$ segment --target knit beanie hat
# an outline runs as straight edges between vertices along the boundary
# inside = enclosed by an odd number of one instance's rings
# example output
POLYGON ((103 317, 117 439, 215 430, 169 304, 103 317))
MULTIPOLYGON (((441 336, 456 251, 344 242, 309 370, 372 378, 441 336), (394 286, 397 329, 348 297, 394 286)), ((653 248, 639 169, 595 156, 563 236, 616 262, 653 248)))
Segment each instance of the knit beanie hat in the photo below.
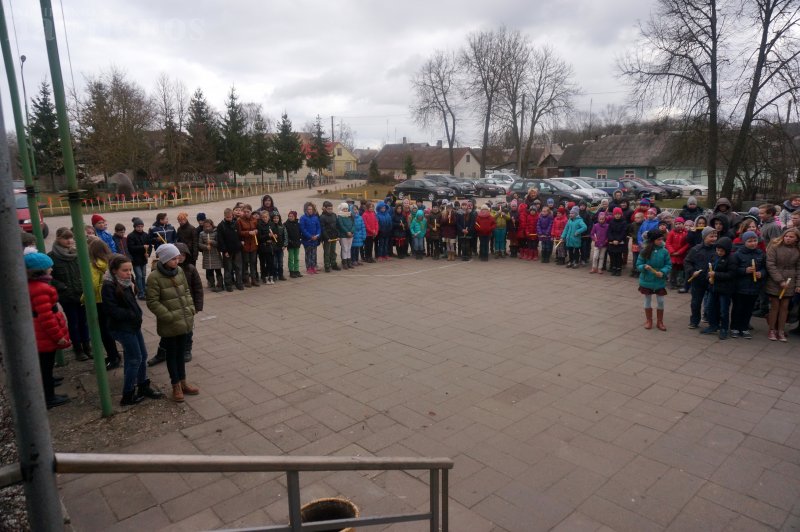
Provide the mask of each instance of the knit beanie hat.
POLYGON ((206 220, 207 217, 205 213, 201 212, 196 215, 196 219, 198 222, 202 222, 206 220))
POLYGON ((570 214, 573 215, 573 214, 577 216, 580 212, 580 210, 577 206, 573 206, 570 210, 570 214))
POLYGON ((157 257, 161 264, 164 264, 168 262, 179 255, 180 255, 180 252, 176 246, 172 244, 164 244, 159 246, 156 252, 157 257))
POLYGON ((658 239, 664 237, 663 231, 656 229, 647 232, 647 240, 651 242, 653 242, 658 239))
POLYGON ((639 205, 644 206, 648 206, 652 203, 651 202, 648 198, 642 198, 639 204, 639 205))
POLYGON ((675 217, 674 223, 683 223, 686 221, 681 217, 677 217, 676 219, 675 217))
POLYGON ((555 205, 554 199, 552 197, 547 199, 547 205, 551 207, 555 205))
POLYGON ((298 215, 297 211, 291 210, 288 214, 289 216, 294 215, 295 219, 296 221, 298 217, 298 215))
POLYGON ((105 221, 104 217, 98 214, 94 214, 91 218, 91 221, 92 227, 101 221, 105 221))
POLYGON ((746 232, 742 234, 742 241, 745 242, 748 240, 752 238, 758 239, 758 235, 753 231, 746 231, 746 232))
POLYGON ((706 226, 708 227, 703 228, 703 229, 701 233, 702 238, 704 239, 709 235, 716 232, 716 230, 712 227, 706 226))
POLYGON ((511 201, 510 205, 512 209, 516 209, 518 205, 518 203, 516 199, 515 199, 511 201))
POLYGON ((687 202, 686 202, 688 206, 696 206, 697 204, 697 200, 694 196, 690 196, 687 200, 687 202))
POLYGON ((759 214, 759 208, 757 207, 751 207, 748 212, 748 215, 752 216, 757 218, 759 214))
POLYGON ((32 253, 28 253, 24 255, 24 261, 27 270, 36 271, 43 271, 53 267, 53 260, 46 254, 38 252, 34 252, 32 253))
POLYGON ((133 217, 132 219, 132 223, 134 227, 139 226, 144 226, 144 223, 142 219, 138 217, 133 217))
POLYGON ((647 214, 650 215, 657 215, 657 213, 656 209, 651 208, 647 210, 647 214))
POLYGON ((565 214, 566 210, 564 207, 558 207, 557 212, 559 214, 565 214))
POLYGON ((615 207, 612 212, 613 215, 618 215, 616 214, 622 215, 623 213, 622 209, 618 207, 615 207))

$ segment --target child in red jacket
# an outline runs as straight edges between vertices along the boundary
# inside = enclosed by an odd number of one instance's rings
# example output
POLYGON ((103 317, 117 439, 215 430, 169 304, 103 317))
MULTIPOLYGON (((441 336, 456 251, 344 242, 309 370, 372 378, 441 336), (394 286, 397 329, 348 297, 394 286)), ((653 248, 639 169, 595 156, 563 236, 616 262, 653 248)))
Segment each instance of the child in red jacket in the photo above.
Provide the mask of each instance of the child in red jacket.
POLYGON ((28 287, 33 315, 35 335, 38 349, 41 375, 47 408, 63 405, 70 400, 68 396, 54 394, 55 382, 53 376, 53 371, 56 351, 70 347, 70 341, 65 316, 57 309, 58 295, 56 289, 50 284, 53 261, 48 255, 39 252, 26 254, 24 259, 28 278, 28 287))
POLYGON ((669 277, 670 286, 673 290, 679 287, 679 293, 686 293, 684 278, 683 267, 684 260, 689 250, 689 245, 687 239, 688 235, 684 225, 685 220, 680 216, 673 221, 673 228, 667 235, 666 244, 666 248, 670 256, 672 267, 669 277))
POLYGON ((519 251, 518 257, 524 260, 528 258, 529 254, 527 247, 527 219, 529 215, 527 204, 523 202, 518 205, 517 229, 516 234, 519 251))
POLYGON ((561 237, 567 222, 566 211, 564 207, 558 207, 557 212, 552 224, 551 236, 554 242, 554 249, 556 253, 556 264, 565 265, 566 253, 566 246, 561 237))
POLYGON ((538 254, 539 240, 537 232, 537 228, 539 217, 538 207, 536 205, 529 207, 529 212, 525 224, 525 233, 527 241, 527 259, 533 261, 538 260, 538 254))
POLYGON ((489 247, 490 241, 497 223, 490 213, 489 205, 483 205, 480 210, 475 222, 474 227, 479 240, 480 246, 479 256, 481 261, 488 261, 489 257, 489 247))

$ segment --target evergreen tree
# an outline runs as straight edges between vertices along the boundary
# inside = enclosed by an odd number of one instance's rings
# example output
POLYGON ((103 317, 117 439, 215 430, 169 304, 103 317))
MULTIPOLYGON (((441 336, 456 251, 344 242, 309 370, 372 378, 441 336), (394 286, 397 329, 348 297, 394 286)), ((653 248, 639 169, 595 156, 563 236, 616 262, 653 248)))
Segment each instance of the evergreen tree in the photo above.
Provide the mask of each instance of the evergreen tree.
POLYGON ((186 157, 186 161, 190 169, 195 172, 204 175, 214 173, 217 166, 217 159, 216 155, 218 150, 219 138, 216 119, 212 110, 205 99, 202 90, 198 88, 194 93, 189 104, 189 115, 186 128, 189 136, 186 157))
POLYGON ((329 139, 324 136, 324 131, 322 127, 321 118, 317 115, 312 134, 310 145, 308 151, 308 156, 307 165, 321 174, 323 169, 328 168, 332 162, 332 157, 328 147, 329 139))
POLYGON ((264 170, 270 170, 272 161, 270 157, 269 142, 267 138, 267 125, 260 111, 255 116, 253 125, 252 150, 252 171, 256 173, 260 172, 263 180, 263 174, 264 170))
POLYGON ((278 132, 272 139, 271 146, 272 166, 280 176, 285 174, 288 179, 288 173, 297 171, 302 167, 305 156, 302 150, 302 144, 300 139, 292 130, 292 124, 286 113, 284 113, 278 126, 278 132))
POLYGON ((381 176, 376 159, 372 159, 369 166, 368 182, 375 183, 380 182, 381 176))
POLYGON ((63 163, 58 128, 56 111, 51 96, 50 88, 47 82, 42 82, 38 95, 32 101, 32 112, 29 127, 30 138, 33 148, 37 171, 39 175, 50 175, 52 191, 56 191, 55 180, 55 175, 63 173, 63 163))
POLYGON ((234 184, 236 184, 236 174, 246 174, 251 167, 250 140, 247 134, 247 119, 242 105, 239 101, 234 88, 232 86, 226 105, 226 113, 223 118, 220 130, 222 139, 220 156, 221 170, 226 171, 231 170, 234 174, 234 184))
POLYGON ((409 179, 415 175, 417 171, 411 154, 407 153, 404 161, 403 172, 406 176, 407 179, 409 179))

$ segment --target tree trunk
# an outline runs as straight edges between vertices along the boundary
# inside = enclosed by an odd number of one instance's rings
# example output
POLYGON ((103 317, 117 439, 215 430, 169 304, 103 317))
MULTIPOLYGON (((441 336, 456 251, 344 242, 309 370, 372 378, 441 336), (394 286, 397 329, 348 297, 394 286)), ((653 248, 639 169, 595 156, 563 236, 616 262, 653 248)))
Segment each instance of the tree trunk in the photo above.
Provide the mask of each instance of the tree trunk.
POLYGON ((481 150, 480 173, 480 177, 484 179, 486 172, 486 158, 488 150, 489 138, 489 132, 491 116, 491 103, 488 103, 487 108, 483 136, 483 141, 481 150))
POLYGON ((713 209, 717 199, 717 162, 719 147, 719 127, 718 116, 719 106, 718 83, 718 35, 716 3, 712 7, 710 26, 712 34, 712 47, 710 60, 711 64, 710 81, 710 94, 707 94, 709 101, 709 124, 707 158, 706 164, 708 177, 708 207, 713 209))
MULTIPOLYGON (((517 155, 518 159, 517 164, 518 169, 517 174, 522 177, 527 177, 527 156, 529 149, 526 145, 526 153, 524 157, 522 151, 522 142, 524 127, 525 103, 525 96, 524 92, 522 96, 520 125, 518 131, 518 137, 514 140, 516 140, 517 155)), ((516 118, 515 123, 516 125, 516 118)))

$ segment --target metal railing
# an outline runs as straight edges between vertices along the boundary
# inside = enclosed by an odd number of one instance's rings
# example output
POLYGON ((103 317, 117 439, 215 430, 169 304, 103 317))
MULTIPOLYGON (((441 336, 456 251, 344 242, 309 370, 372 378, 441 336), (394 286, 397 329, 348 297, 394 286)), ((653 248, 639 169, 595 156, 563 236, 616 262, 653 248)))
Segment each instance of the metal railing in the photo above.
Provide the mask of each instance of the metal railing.
MULTIPOLYGON (((341 457, 287 456, 283 457, 263 456, 108 454, 93 454, 55 453, 55 472, 63 474, 125 473, 191 473, 214 472, 229 473, 282 472, 286 474, 288 498, 289 524, 237 529, 237 531, 306 532, 344 528, 350 526, 363 526, 418 521, 430 521, 430 532, 447 532, 449 528, 449 493, 448 472, 453 466, 453 460, 446 458, 341 457), (305 523, 301 523, 300 481, 299 472, 345 471, 361 471, 366 470, 429 470, 429 512, 419 513, 360 517, 305 523)), ((0 469, 0 486, 17 482, 23 479, 18 466, 6 466, 0 469)))

